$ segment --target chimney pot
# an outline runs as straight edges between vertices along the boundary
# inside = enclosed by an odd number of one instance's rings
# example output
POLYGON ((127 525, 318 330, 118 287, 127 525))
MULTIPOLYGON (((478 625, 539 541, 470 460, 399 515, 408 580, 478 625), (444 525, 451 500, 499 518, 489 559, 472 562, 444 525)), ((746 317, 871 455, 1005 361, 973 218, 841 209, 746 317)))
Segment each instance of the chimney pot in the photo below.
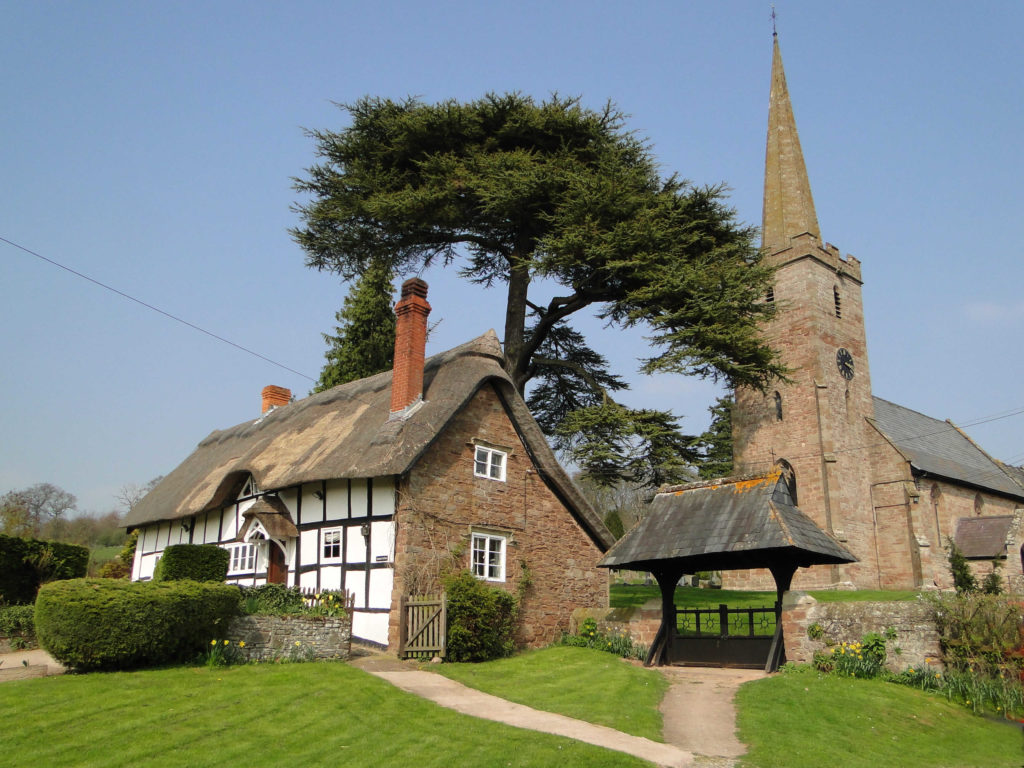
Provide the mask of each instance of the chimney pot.
POLYGON ((404 282, 401 289, 401 298, 395 307, 396 321, 396 334, 390 411, 393 415, 401 412, 421 399, 423 392, 423 380, 427 319, 431 308, 426 299, 428 286, 421 278, 413 278, 404 282))
POLYGON ((286 405, 290 403, 292 394, 290 389, 272 385, 268 385, 262 389, 262 413, 268 412, 271 408, 286 405))

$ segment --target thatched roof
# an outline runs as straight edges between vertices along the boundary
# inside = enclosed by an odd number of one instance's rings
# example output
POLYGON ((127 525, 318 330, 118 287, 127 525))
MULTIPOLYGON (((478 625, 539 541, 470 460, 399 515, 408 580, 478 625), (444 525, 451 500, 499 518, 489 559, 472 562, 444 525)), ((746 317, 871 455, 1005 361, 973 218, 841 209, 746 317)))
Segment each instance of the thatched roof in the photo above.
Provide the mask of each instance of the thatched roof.
POLYGON ((795 506, 782 473, 776 470, 767 474, 715 480, 671 488, 656 495, 646 516, 605 554, 598 566, 620 569, 653 570, 673 561, 687 572, 702 570, 727 570, 771 567, 781 562, 789 562, 801 567, 817 564, 853 563, 857 559, 841 544, 822 530, 795 506))
POLYGON ((249 473, 264 492, 326 479, 400 476, 408 472, 451 420, 485 384, 495 387, 541 476, 555 494, 559 496, 602 551, 614 541, 601 520, 558 463, 533 417, 502 367, 502 352, 496 334, 492 330, 477 339, 426 359, 424 374, 424 402, 402 419, 389 420, 391 371, 339 386, 270 411, 259 418, 209 435, 184 462, 169 474, 133 509, 124 523, 130 527, 157 521, 178 519, 221 507, 236 497, 249 473))
POLYGON ((247 533, 257 520, 264 530, 270 537, 281 541, 298 536, 298 530, 286 505, 276 496, 264 496, 259 499, 248 509, 243 514, 243 523, 236 537, 236 541, 244 541, 247 533))

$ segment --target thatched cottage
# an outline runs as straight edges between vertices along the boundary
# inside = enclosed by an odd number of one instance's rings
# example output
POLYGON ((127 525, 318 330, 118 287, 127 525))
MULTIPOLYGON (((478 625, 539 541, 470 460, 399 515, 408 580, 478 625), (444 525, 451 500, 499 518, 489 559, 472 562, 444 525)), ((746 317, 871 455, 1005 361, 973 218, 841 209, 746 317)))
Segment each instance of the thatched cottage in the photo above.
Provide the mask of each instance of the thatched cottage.
POLYGON ((607 607, 609 576, 595 565, 613 540, 600 519, 562 469, 501 364, 501 348, 494 331, 424 361, 427 313, 426 282, 415 279, 405 282, 396 311, 398 322, 394 370, 352 382, 292 403, 289 391, 274 387, 264 389, 264 412, 259 418, 210 434, 184 462, 167 476, 135 507, 126 523, 141 530, 131 578, 149 579, 164 547, 178 543, 214 543, 231 551, 229 581, 244 584, 279 582, 314 590, 343 588, 355 596, 354 637, 395 648, 399 641, 398 603, 403 595, 438 592, 441 572, 466 567, 478 577, 507 590, 524 592, 520 641, 531 646, 549 643, 565 630, 573 607, 607 607))

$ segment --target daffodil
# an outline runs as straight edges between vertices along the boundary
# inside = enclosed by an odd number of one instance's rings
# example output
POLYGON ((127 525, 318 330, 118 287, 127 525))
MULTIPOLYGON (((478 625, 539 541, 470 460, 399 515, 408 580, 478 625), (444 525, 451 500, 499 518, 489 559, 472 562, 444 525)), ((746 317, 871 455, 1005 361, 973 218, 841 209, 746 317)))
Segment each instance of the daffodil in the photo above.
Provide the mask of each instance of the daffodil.
POLYGON ((243 647, 244 648, 246 644, 245 641, 239 641, 239 647, 243 647))
POLYGON ((230 645, 230 641, 225 639, 223 642, 223 645, 226 646, 230 645))
POLYGON ((212 640, 211 641, 211 646, 216 646, 218 640, 214 639, 212 640))
POLYGON ((301 646, 301 642, 297 640, 294 643, 295 646, 301 646))

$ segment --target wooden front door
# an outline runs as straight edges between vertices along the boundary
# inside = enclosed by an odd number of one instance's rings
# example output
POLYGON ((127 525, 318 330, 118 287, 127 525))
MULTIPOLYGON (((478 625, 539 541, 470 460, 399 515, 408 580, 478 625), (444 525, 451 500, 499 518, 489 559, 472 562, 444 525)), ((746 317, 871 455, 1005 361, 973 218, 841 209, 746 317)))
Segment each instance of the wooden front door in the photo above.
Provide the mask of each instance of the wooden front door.
POLYGON ((286 584, 288 571, 285 559, 285 553, 276 543, 271 541, 268 545, 269 559, 267 573, 267 579, 268 583, 275 583, 286 584))

